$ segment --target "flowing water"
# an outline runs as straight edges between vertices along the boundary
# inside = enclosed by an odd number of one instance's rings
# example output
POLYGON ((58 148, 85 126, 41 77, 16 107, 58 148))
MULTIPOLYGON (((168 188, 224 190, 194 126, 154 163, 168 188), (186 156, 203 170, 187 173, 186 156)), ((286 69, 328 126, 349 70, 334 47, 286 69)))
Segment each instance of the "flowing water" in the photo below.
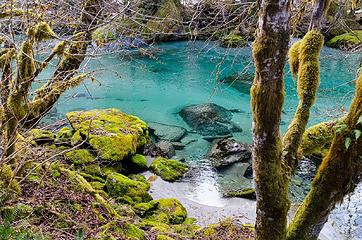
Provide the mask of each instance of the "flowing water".
MULTIPOLYGON (((218 47, 217 43, 196 41, 197 42, 176 42, 159 44, 147 50, 147 54, 142 54, 137 51, 127 50, 114 54, 102 54, 85 64, 85 71, 95 71, 96 82, 88 82, 74 89, 68 91, 61 99, 53 112, 49 114, 46 120, 53 120, 57 118, 63 118, 65 113, 70 111, 100 108, 117 108, 127 113, 136 115, 147 122, 149 121, 180 126, 189 129, 187 125, 177 113, 186 105, 212 102, 229 109, 234 109, 233 121, 244 130, 240 133, 234 134, 234 138, 246 143, 251 143, 251 121, 250 98, 247 87, 238 90, 229 84, 220 83, 220 79, 241 71, 252 74, 254 70, 251 58, 251 47, 236 49, 226 49, 218 47)), ((242 164, 238 164, 219 173, 214 172, 203 159, 211 144, 196 133, 189 133, 182 141, 188 143, 183 151, 177 151, 178 158, 184 158, 187 162, 195 167, 194 176, 184 181, 187 186, 183 194, 185 198, 204 205, 222 207, 227 204, 222 197, 221 192, 230 189, 252 186, 252 182, 242 177, 243 170, 248 166, 242 164)), ((353 81, 359 60, 357 55, 346 55, 336 49, 324 48, 322 52, 321 69, 321 81, 316 104, 312 109, 310 125, 338 117, 344 114, 350 102, 355 90, 353 81)), ((297 101, 296 84, 286 66, 285 93, 285 101, 283 112, 281 128, 284 132, 293 116, 297 101)), ((356 230, 361 224, 361 218, 338 220, 338 214, 346 218, 351 215, 348 206, 342 206, 336 212, 335 221, 344 234, 349 234, 348 239, 362 239, 362 232, 356 230), (343 229, 339 225, 350 224, 343 229)), ((303 167, 299 175, 293 181, 291 195, 295 201, 302 199, 309 185, 301 180, 303 173, 303 167)), ((357 197, 354 211, 353 216, 361 215, 361 205, 357 197)), ((42 76, 47 78, 49 72, 42 76)))

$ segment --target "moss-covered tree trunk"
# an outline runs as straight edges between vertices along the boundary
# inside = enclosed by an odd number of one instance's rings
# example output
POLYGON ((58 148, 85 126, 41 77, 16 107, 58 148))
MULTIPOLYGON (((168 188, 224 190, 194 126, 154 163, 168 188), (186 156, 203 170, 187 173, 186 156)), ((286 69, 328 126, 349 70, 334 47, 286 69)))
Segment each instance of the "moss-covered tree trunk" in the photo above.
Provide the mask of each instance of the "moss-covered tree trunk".
POLYGON ((253 169, 255 178, 257 201, 256 239, 285 239, 287 227, 287 212, 289 207, 287 179, 284 173, 281 160, 282 148, 279 127, 281 116, 282 107, 284 100, 284 82, 283 77, 284 73, 284 69, 290 36, 290 2, 287 0, 274 0, 270 1, 262 1, 259 19, 259 26, 256 39, 253 45, 253 55, 256 68, 254 82, 251 91, 252 100, 251 104, 253 115, 253 169))
POLYGON ((362 172, 362 136, 360 136, 362 129, 362 75, 357 79, 356 95, 351 105, 350 110, 346 118, 337 125, 333 141, 329 151, 318 170, 316 177, 313 181, 311 190, 308 194, 303 203, 299 208, 288 229, 288 240, 313 240, 318 238, 319 234, 328 218, 329 215, 337 203, 341 202, 346 194, 351 193, 359 182, 362 172))

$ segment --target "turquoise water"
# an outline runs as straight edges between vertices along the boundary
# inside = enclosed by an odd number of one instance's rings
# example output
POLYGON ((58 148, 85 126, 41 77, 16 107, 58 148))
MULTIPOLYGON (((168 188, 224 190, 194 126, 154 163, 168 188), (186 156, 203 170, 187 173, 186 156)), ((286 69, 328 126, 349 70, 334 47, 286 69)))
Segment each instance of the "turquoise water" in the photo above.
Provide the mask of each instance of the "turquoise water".
MULTIPOLYGON (((251 49, 247 47, 240 49, 226 49, 218 47, 217 43, 196 41, 197 42, 175 42, 158 44, 147 50, 151 57, 147 57, 135 51, 125 51, 115 54, 99 53, 98 57, 86 62, 84 71, 95 71, 96 82, 86 82, 80 86, 65 93, 56 106, 55 110, 47 116, 47 120, 63 118, 65 113, 70 111, 112 107, 117 108, 127 113, 137 115, 143 120, 175 125, 190 129, 177 113, 185 106, 192 104, 212 102, 229 109, 237 109, 241 111, 233 114, 233 121, 243 128, 243 132, 234 134, 235 138, 243 142, 251 143, 251 123, 250 96, 247 91, 240 92, 231 86, 218 82, 222 78, 241 71, 249 73, 254 72, 251 56, 251 49)), ((321 62, 321 82, 316 103, 312 110, 311 119, 309 125, 335 118, 345 114, 355 90, 353 81, 358 64, 358 55, 345 55, 340 51, 328 48, 323 48, 321 62)), ((186 197, 201 204, 218 206, 221 197, 220 192, 230 189, 252 186, 252 181, 241 177, 247 165, 243 164, 236 164, 234 168, 230 168, 218 173, 213 172, 209 167, 202 166, 204 156, 210 147, 210 143, 202 139, 201 135, 189 133, 182 141, 191 142, 181 151, 177 151, 177 156, 194 165, 199 165, 201 170, 196 174, 195 182, 190 183, 193 190, 184 193, 186 197)), ((285 90, 286 95, 281 128, 284 132, 294 113, 297 102, 296 85, 289 72, 290 67, 286 66, 285 90)), ((294 187, 292 191, 296 192, 297 199, 305 194, 298 187, 294 187)), ((51 72, 50 68, 42 77, 46 78, 51 72)))
MULTIPOLYGON (((118 54, 104 54, 86 63, 85 71, 95 71, 96 83, 87 82, 63 95, 56 108, 58 114, 63 114, 69 111, 80 109, 107 108, 112 107, 118 108, 125 112, 136 115, 147 121, 152 121, 188 127, 177 114, 182 107, 191 104, 209 102, 213 102, 229 109, 240 109, 241 113, 234 114, 234 121, 240 125, 244 131, 238 138, 243 141, 251 142, 250 125, 251 127, 250 96, 246 93, 240 93, 230 85, 222 84, 217 80, 233 73, 243 71, 251 73, 254 71, 251 60, 251 49, 247 47, 240 49, 226 49, 218 47, 214 42, 183 42, 163 43, 155 46, 149 51, 154 54, 153 58, 146 57, 136 52, 128 51, 118 54)), ((348 106, 354 91, 353 81, 358 64, 358 55, 343 55, 340 51, 324 47, 322 54, 321 69, 321 83, 316 104, 312 110, 311 123, 327 120, 341 115, 348 106)), ((286 97, 284 109, 282 131, 286 128, 294 112, 297 100, 295 83, 289 73, 287 66, 285 83, 286 97)))

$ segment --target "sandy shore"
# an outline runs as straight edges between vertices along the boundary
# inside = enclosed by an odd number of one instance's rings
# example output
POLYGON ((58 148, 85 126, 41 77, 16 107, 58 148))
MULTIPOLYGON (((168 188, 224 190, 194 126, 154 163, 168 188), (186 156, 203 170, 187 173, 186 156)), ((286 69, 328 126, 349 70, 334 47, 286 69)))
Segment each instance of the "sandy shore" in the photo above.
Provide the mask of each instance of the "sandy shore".
MULTIPOLYGON (((194 179, 189 179, 185 181, 171 183, 164 181, 158 176, 151 184, 150 193, 154 199, 165 198, 177 198, 187 209, 189 217, 193 217, 197 219, 197 223, 202 226, 218 222, 218 220, 230 217, 237 217, 241 222, 254 224, 256 215, 255 212, 255 201, 238 198, 223 198, 219 192, 216 185, 209 178, 207 183, 204 178, 197 181, 194 179)), ((321 240, 336 240, 343 239, 332 226, 328 221, 322 231, 320 237, 321 240)), ((144 174, 146 178, 150 177, 152 173, 148 172, 144 174)), ((292 216, 296 208, 297 207, 291 209, 290 217, 292 216)))

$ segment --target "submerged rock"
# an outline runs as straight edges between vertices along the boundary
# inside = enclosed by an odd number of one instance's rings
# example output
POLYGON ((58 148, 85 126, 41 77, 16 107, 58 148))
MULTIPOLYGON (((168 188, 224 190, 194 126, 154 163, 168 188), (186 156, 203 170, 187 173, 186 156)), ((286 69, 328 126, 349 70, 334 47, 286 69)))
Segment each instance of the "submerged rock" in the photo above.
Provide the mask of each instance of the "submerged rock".
MULTIPOLYGON (((204 136, 215 136, 219 135, 223 136, 228 135, 232 132, 235 132, 234 124, 231 121, 232 117, 232 113, 223 107, 220 106, 213 103, 206 103, 202 104, 198 104, 192 105, 185 107, 181 110, 179 114, 183 119, 192 129, 196 131, 200 134, 204 136)), ((240 132, 241 129, 236 130, 240 132)))
POLYGON ((157 157, 152 163, 150 167, 151 171, 156 174, 159 175, 162 179, 166 181, 173 182, 180 179, 188 170, 188 166, 185 164, 178 161, 172 159, 168 159, 160 157, 157 157))
POLYGON ((250 95, 250 89, 253 83, 253 81, 254 75, 251 73, 235 73, 231 75, 223 78, 220 81, 221 83, 226 84, 234 88, 240 92, 246 94, 250 95))
POLYGON ((150 132, 155 135, 157 139, 173 142, 177 142, 181 140, 185 135, 187 133, 186 129, 178 126, 169 125, 160 123, 153 122, 149 122, 148 125, 150 129, 150 132))
POLYGON ((170 158, 176 155, 175 149, 173 144, 171 142, 165 141, 161 141, 157 143, 156 142, 156 146, 162 151, 163 155, 168 156, 166 157, 170 158))
POLYGON ((207 154, 206 158, 210 160, 212 164, 216 169, 220 169, 234 163, 239 162, 243 162, 241 161, 247 162, 251 160, 251 151, 248 145, 240 143, 233 139, 226 138, 224 139, 216 140, 212 146, 207 154))
POLYGON ((92 148, 96 151, 99 158, 104 161, 120 161, 136 153, 137 149, 143 147, 149 140, 147 125, 141 120, 134 116, 128 115, 116 109, 106 109, 104 110, 96 110, 75 112, 71 112, 66 115, 71 125, 75 131, 79 131, 80 135, 87 139, 87 141, 92 148))

